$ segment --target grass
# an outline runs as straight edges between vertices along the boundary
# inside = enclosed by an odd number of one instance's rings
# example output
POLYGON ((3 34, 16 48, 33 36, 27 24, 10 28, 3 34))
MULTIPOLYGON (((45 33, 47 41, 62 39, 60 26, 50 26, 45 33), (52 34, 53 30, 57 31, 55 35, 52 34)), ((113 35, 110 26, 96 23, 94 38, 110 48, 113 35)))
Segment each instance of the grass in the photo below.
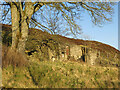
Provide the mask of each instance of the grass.
POLYGON ((22 67, 26 65, 27 65, 27 61, 26 56, 20 53, 16 50, 11 49, 11 47, 8 47, 4 45, 2 47, 2 67, 6 67, 10 65, 14 66, 15 67, 22 67))
POLYGON ((117 88, 118 86, 118 68, 112 67, 108 67, 92 66, 85 64, 81 64, 77 62, 73 62, 69 61, 65 62, 56 61, 56 62, 47 61, 43 61, 31 60, 28 67, 24 67, 20 68, 21 67, 16 67, 14 70, 12 66, 10 66, 8 67, 3 69, 3 86, 6 87, 23 88, 27 87, 32 88, 117 88))
POLYGON ((28 70, 26 69, 28 68, 22 67, 24 68, 20 68, 16 67, 14 70, 12 66, 10 66, 8 67, 3 69, 2 74, 3 75, 2 80, 3 87, 8 88, 14 88, 12 87, 17 88, 27 88, 32 87, 36 88, 36 87, 33 83, 30 75, 28 70))

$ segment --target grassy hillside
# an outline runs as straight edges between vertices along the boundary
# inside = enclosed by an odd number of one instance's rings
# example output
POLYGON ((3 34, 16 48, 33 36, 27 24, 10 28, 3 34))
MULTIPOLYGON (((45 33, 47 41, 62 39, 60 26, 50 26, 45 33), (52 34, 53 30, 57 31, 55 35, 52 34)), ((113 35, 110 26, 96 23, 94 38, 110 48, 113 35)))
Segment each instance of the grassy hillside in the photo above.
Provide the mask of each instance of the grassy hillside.
POLYGON ((9 25, 3 25, 2 28, 3 32, 2 33, 3 42, 2 55, 2 66, 3 64, 2 71, 2 86, 6 88, 117 88, 118 86, 118 68, 115 66, 116 67, 111 67, 107 64, 114 64, 110 66, 112 66, 116 65, 118 62, 118 57, 117 55, 115 59, 114 57, 115 55, 120 53, 118 50, 108 45, 99 42, 93 41, 87 41, 75 39, 68 38, 58 35, 50 35, 49 33, 36 29, 29 29, 29 35, 28 40, 26 44, 26 51, 33 51, 38 50, 38 44, 40 48, 44 45, 52 47, 50 48, 52 49, 56 49, 57 51, 57 45, 60 44, 64 45, 67 44, 71 44, 84 45, 90 48, 96 49, 102 51, 101 56, 98 61, 102 61, 102 65, 91 66, 87 64, 82 62, 68 61, 58 61, 52 62, 48 60, 45 61, 40 59, 48 56, 45 53, 45 48, 41 48, 44 52, 44 57, 40 56, 37 52, 35 54, 35 52, 31 55, 26 54, 26 58, 19 53, 15 51, 10 49, 12 37, 11 36, 11 26, 9 25), (106 52, 110 54, 109 55, 108 58, 106 58, 106 52))
MULTIPOLYGON (((118 61, 119 63, 119 57, 118 57, 120 53, 120 51, 119 51, 113 47, 109 45, 101 43, 102 42, 92 41, 78 39, 68 38, 63 36, 57 35, 52 35, 46 32, 44 32, 40 30, 31 28, 30 30, 29 28, 29 34, 28 39, 26 43, 26 50, 27 54, 28 54, 32 55, 31 54, 36 51, 40 51, 40 50, 44 53, 40 55, 36 55, 40 60, 44 60, 48 58, 48 56, 46 52, 47 52, 47 48, 49 48, 53 50, 56 50, 56 53, 58 53, 58 44, 60 44, 64 46, 67 45, 72 45, 74 44, 79 45, 83 45, 88 47, 86 48, 90 48, 95 49, 100 53, 100 57, 97 58, 96 62, 100 63, 99 64, 99 65, 104 66, 113 66, 117 67, 119 66, 118 61), (45 49, 44 47, 45 45, 45 49)), ((11 34, 11 26, 9 25, 3 25, 2 27, 3 33, 2 31, 3 44, 10 46, 11 44, 11 39, 12 41, 11 34)))
POLYGON ((9 87, 20 88, 58 88, 117 88, 118 86, 118 68, 108 67, 90 66, 85 64, 81 64, 77 62, 69 62, 71 61, 63 62, 58 61, 54 62, 46 61, 40 62, 35 59, 34 60, 31 56, 30 62, 28 67, 16 68, 14 68, 11 66, 4 68, 2 73, 3 77, 2 79, 3 81, 3 86, 7 88, 9 87))

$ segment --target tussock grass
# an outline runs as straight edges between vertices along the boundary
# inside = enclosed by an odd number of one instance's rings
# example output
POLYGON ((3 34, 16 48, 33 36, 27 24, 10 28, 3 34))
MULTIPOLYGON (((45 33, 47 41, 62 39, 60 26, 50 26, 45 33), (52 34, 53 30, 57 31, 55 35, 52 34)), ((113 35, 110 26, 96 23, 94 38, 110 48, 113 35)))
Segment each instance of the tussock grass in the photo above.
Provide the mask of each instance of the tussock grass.
POLYGON ((62 62, 58 61, 54 62, 48 61, 43 61, 39 62, 34 60, 32 61, 30 61, 30 65, 28 67, 20 68, 16 68, 13 73, 12 68, 9 67, 3 70, 3 74, 4 76, 3 81, 3 86, 8 87, 21 87, 38 88, 117 88, 118 86, 118 68, 112 67, 108 67, 92 66, 85 64, 81 64, 77 62, 68 61, 66 62, 62 62), (5 78, 6 77, 8 78, 5 78))
POLYGON ((27 65, 27 61, 25 56, 24 55, 20 53, 15 50, 11 49, 11 47, 8 47, 4 45, 2 47, 2 67, 9 67, 7 66, 12 65, 14 67, 22 67, 26 65, 27 65))
POLYGON ((8 88, 30 88, 31 87, 36 88, 36 87, 33 82, 29 73, 28 69, 25 67, 18 68, 20 67, 13 68, 15 67, 9 65, 7 68, 3 68, 2 75, 2 81, 3 87, 8 88))
POLYGON ((117 87, 118 76, 118 70, 117 68, 105 67, 100 67, 90 66, 85 64, 83 65, 79 63, 75 62, 61 62, 57 61, 59 62, 48 62, 32 63, 32 67, 30 66, 31 75, 33 75, 33 77, 38 86, 41 87, 45 88, 46 86, 48 87, 57 88, 61 87, 72 88, 80 88, 78 87, 87 88, 104 88, 113 87, 117 87))

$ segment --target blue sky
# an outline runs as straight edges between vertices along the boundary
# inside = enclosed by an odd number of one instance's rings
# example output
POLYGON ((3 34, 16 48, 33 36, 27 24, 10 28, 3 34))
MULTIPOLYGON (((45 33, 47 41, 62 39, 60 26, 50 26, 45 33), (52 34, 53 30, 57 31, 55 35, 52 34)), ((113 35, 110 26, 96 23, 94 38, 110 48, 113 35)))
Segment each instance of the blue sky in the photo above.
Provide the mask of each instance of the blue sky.
MULTIPOLYGON (((89 12, 84 12, 84 11, 81 13, 82 17, 81 15, 80 20, 77 20, 81 28, 83 33, 79 35, 78 39, 91 40, 98 41, 112 46, 116 48, 117 50, 118 48, 118 4, 114 6, 114 13, 112 17, 112 22, 105 23, 102 27, 95 26, 90 19, 91 19, 88 13, 89 12)), ((71 36, 67 36, 70 38, 73 38, 72 34, 71 36)))
POLYGON ((81 39, 85 39, 98 41, 112 46, 116 48, 117 50, 118 48, 118 3, 115 7, 114 5, 114 9, 115 9, 113 17, 112 22, 107 23, 102 26, 104 27, 100 27, 93 25, 93 24, 90 20, 90 15, 89 17, 88 13, 85 12, 82 16, 80 23, 82 30, 83 34, 81 34, 79 38, 81 39))

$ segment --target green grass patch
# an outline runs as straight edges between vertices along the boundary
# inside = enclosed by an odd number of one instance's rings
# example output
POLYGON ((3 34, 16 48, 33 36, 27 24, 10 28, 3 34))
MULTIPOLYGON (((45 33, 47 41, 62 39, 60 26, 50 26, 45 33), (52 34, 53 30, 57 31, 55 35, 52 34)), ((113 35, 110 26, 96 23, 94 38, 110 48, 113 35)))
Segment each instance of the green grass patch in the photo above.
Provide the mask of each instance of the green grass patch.
POLYGON ((13 69, 12 65, 7 68, 4 68, 3 71, 4 78, 3 79, 3 85, 6 87, 27 87, 32 88, 36 87, 41 88, 117 88, 118 86, 118 69, 114 67, 108 67, 92 66, 85 64, 81 64, 77 62, 69 62, 71 61, 63 62, 58 61, 54 62, 48 61, 43 61, 39 62, 31 61, 29 66, 28 67, 18 68, 13 69))

